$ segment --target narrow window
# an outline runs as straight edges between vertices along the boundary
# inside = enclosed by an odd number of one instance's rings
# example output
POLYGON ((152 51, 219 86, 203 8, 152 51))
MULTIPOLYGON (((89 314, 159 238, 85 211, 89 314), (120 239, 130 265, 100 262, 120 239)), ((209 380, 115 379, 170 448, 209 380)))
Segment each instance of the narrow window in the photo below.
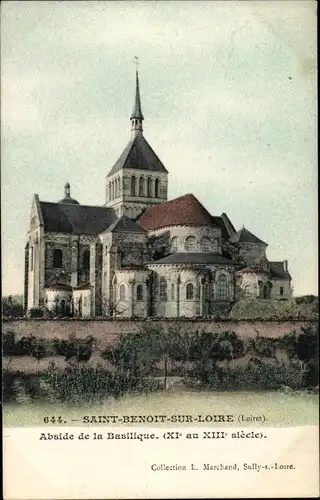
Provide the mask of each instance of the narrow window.
POLYGON ((120 297, 120 301, 124 301, 125 299, 125 285, 123 284, 121 285, 120 286, 119 293, 120 297))
POLYGON ((212 250, 212 246, 211 239, 208 237, 203 237, 201 240, 200 244, 201 252, 211 252, 212 250))
POLYGON ((185 241, 185 250, 189 252, 194 252, 196 249, 196 238, 193 236, 188 236, 185 241))
POLYGON ((265 299, 269 299, 270 297, 270 290, 268 286, 269 285, 265 285, 263 288, 263 298, 265 299))
POLYGON ((204 286, 203 293, 204 297, 204 301, 206 301, 206 303, 209 299, 209 287, 208 283, 205 283, 204 286))
POLYGON ((62 316, 65 316, 66 314, 66 302, 63 298, 60 303, 60 308, 62 316))
POLYGON ((120 192, 121 186, 120 178, 118 178, 118 196, 120 196, 120 192))
POLYGON ((193 300, 194 296, 194 288, 193 284, 189 283, 186 286, 186 300, 193 300))
POLYGON ((131 178, 131 195, 134 196, 136 195, 136 178, 137 177, 133 176, 131 178))
POLYGON ((284 295, 284 287, 281 286, 280 289, 280 295, 284 295))
POLYGON ((219 251, 219 244, 218 239, 215 239, 213 242, 212 248, 212 252, 214 253, 218 253, 219 251))
POLYGON ((109 246, 105 245, 105 255, 109 254, 108 253, 108 247, 109 246))
POLYGON ((143 287, 140 283, 140 285, 137 285, 136 294, 136 300, 139 301, 143 301, 143 287))
POLYGON ((147 195, 148 197, 152 197, 152 179, 149 177, 147 180, 147 195))
POLYGON ((55 249, 53 253, 53 268, 62 268, 62 251, 59 249, 55 249))
POLYGON ((141 177, 140 176, 139 183, 139 196, 144 196, 144 179, 141 177))
POLYGON ((33 271, 34 267, 34 247, 31 247, 30 250, 30 271, 33 271))
POLYGON ((160 300, 163 301, 167 301, 167 282, 165 278, 163 276, 160 280, 160 300))
POLYGON ((175 284, 172 284, 171 287, 171 299, 174 300, 175 300, 175 284))
POLYGON ((158 198, 159 198, 159 179, 156 179, 155 182, 155 197, 158 198))
POLYGON ((226 277, 225 275, 220 275, 220 277, 218 279, 216 286, 216 299, 219 300, 227 300, 228 296, 227 278, 226 277))
POLYGON ((83 254, 82 262, 82 266, 83 270, 89 270, 90 266, 90 252, 89 250, 85 250, 83 254))
POLYGON ((171 252, 177 252, 178 248, 178 237, 173 237, 171 241, 171 246, 170 244, 171 250, 171 252))

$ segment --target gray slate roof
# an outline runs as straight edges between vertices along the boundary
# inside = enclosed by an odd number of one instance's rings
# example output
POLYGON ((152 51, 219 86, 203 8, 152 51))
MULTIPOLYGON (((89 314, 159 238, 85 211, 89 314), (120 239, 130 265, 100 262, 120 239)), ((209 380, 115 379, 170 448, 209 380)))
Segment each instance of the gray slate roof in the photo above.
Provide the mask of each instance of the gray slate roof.
POLYGON ((236 265, 238 262, 226 258, 218 254, 204 253, 179 253, 177 252, 160 259, 152 262, 148 262, 149 265, 154 264, 209 264, 225 264, 236 265))
POLYGON ((238 231, 233 235, 230 237, 229 242, 232 243, 256 243, 260 244, 267 245, 266 243, 261 240, 252 233, 249 231, 244 227, 238 231))
POLYGON ((275 278, 286 279, 292 279, 292 278, 289 272, 284 269, 282 261, 276 261, 272 262, 269 262, 271 275, 275 278))
POLYGON ((128 217, 126 216, 121 216, 121 217, 109 226, 104 232, 121 232, 140 233, 144 233, 147 232, 134 221, 128 217))
POLYGON ((107 178, 122 169, 135 169, 156 172, 168 172, 160 160, 146 140, 142 134, 137 134, 135 138, 129 142, 121 155, 108 174, 107 178))
POLYGON ((144 118, 142 113, 140 95, 139 82, 138 71, 136 71, 136 92, 134 105, 132 113, 130 117, 130 119, 136 118, 139 119, 143 120, 144 118))
POLYGON ((44 224, 44 229, 50 232, 73 233, 78 234, 97 235, 102 232, 118 219, 112 208, 108 208, 104 206, 93 206, 77 205, 60 203, 40 202, 40 208, 42 213, 44 224))

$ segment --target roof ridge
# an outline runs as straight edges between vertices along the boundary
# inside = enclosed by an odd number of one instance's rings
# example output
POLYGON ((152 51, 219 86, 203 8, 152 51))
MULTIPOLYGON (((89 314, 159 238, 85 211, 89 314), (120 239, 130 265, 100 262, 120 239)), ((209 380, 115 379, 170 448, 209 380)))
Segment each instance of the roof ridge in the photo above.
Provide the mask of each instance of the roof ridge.
MULTIPOLYGON (((79 203, 79 204, 73 206, 89 208, 102 208, 107 209, 109 210, 113 208, 111 207, 107 207, 104 205, 84 205, 79 203)), ((53 202, 41 200, 39 200, 40 203, 44 203, 54 205, 63 205, 59 202, 53 202)), ((70 205, 72 205, 71 203, 70 205)))

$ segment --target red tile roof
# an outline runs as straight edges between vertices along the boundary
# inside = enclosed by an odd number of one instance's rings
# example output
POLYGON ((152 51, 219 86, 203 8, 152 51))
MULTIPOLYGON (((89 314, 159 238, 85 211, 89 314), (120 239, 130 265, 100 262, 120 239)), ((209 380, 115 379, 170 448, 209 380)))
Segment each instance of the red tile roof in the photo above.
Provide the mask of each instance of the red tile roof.
POLYGON ((197 200, 193 194, 187 194, 173 200, 154 206, 142 213, 140 217, 137 220, 138 224, 146 230, 158 229, 170 226, 191 226, 214 225, 214 219, 201 203, 197 200))

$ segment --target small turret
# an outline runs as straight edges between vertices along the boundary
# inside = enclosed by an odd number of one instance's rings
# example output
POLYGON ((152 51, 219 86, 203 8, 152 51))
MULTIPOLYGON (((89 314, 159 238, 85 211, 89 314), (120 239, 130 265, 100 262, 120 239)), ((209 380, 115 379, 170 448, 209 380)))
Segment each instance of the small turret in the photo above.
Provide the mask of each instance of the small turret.
POLYGON ((59 201, 59 203, 70 204, 77 204, 78 206, 79 202, 78 201, 72 198, 71 199, 70 190, 70 184, 67 182, 64 187, 64 197, 63 199, 59 201))

